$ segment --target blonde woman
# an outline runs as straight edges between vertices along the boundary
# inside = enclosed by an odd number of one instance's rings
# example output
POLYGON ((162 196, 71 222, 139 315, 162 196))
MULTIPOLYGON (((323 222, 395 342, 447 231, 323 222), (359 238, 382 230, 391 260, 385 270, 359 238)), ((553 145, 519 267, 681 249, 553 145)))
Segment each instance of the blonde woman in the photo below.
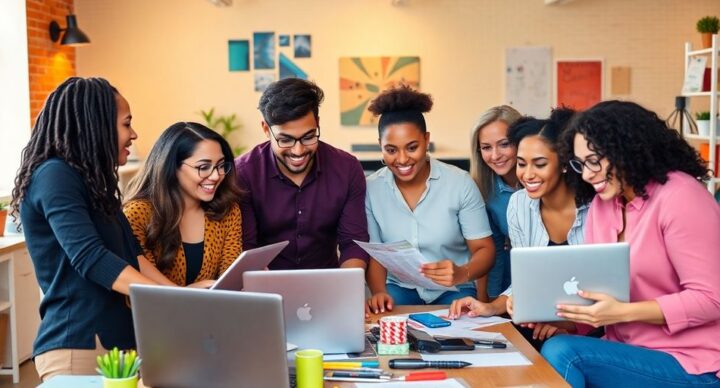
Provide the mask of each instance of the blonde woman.
POLYGON ((505 105, 489 108, 481 115, 472 132, 471 139, 471 175, 479 188, 486 203, 486 208, 492 231, 492 236, 495 247, 495 259, 493 267, 488 275, 478 280, 477 285, 479 299, 486 302, 491 298, 495 298, 510 286, 509 241, 508 223, 506 215, 510 196, 519 189, 518 179, 516 175, 516 161, 517 147, 508 139, 508 128, 520 118, 521 114, 512 107, 505 105))

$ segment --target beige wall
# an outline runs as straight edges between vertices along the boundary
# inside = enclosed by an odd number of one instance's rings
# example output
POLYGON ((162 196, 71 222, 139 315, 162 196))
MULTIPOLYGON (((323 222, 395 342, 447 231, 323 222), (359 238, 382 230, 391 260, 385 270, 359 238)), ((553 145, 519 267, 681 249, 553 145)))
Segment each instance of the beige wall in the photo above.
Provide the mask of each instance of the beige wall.
POLYGON ((421 56, 421 88, 434 96, 436 107, 426 116, 432 136, 440 151, 469 153, 468 134, 475 119, 483 109, 504 102, 504 48, 519 46, 552 46, 554 58, 604 58, 607 98, 633 99, 665 116, 671 111, 682 82, 684 41, 699 44, 699 35, 695 31, 695 20, 708 14, 720 14, 720 0, 572 0, 563 5, 545 6, 543 0, 405 0, 402 6, 391 6, 391 0, 234 0, 232 7, 216 7, 206 0, 76 0, 76 11, 81 28, 92 38, 92 45, 77 49, 77 72, 81 76, 101 75, 112 81, 130 101, 139 134, 139 153, 145 154, 160 132, 175 120, 201 120, 196 111, 214 106, 221 113, 237 112, 244 125, 243 142, 249 146, 263 140, 256 108, 259 94, 253 91, 253 73, 227 72, 227 39, 251 39, 253 31, 274 31, 278 34, 311 33, 314 57, 296 61, 325 91, 327 98, 320 111, 324 140, 347 150, 354 142, 375 142, 375 128, 340 127, 338 92, 338 58, 342 56, 413 55, 421 56), (610 66, 629 66, 632 70, 631 96, 609 96, 610 66))

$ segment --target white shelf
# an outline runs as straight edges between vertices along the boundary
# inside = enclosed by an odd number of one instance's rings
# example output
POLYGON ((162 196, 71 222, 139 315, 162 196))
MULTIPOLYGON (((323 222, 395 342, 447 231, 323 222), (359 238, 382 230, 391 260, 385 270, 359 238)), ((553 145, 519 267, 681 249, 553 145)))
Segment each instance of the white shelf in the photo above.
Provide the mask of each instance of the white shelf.
MULTIPOLYGON (((681 93, 682 96, 689 97, 708 96, 708 97, 711 96, 711 92, 709 91, 705 91, 701 92, 688 92, 690 93, 685 92, 681 93)), ((715 93, 719 96, 720 96, 720 93, 715 93)))
POLYGON ((713 49, 712 47, 703 49, 698 50, 690 51, 686 54, 689 56, 696 56, 700 55, 711 54, 713 49))
POLYGON ((11 303, 8 301, 0 301, 0 313, 4 312, 4 311, 9 309, 11 307, 11 303))

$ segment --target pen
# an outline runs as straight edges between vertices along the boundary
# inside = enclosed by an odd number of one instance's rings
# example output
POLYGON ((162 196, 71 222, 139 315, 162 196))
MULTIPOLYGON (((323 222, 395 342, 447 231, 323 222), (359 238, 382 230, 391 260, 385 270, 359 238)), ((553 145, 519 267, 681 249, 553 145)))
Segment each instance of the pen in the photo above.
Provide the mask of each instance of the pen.
POLYGON ((489 348, 503 348, 501 349, 507 348, 507 344, 504 342, 499 341, 483 340, 473 340, 474 344, 478 347, 489 348))
POLYGON ((429 372, 413 372, 409 374, 404 376, 400 376, 396 378, 392 378, 391 380, 406 381, 419 381, 440 380, 444 380, 447 378, 447 374, 443 371, 431 371, 429 372))
POLYGON ((348 362, 338 361, 328 361, 323 363, 323 367, 327 369, 332 369, 331 367, 356 368, 379 368, 379 362, 377 361, 348 362))
POLYGON ((328 374, 329 377, 342 378, 377 378, 379 379, 384 377, 382 376, 390 377, 381 372, 359 372, 341 371, 333 372, 328 374))
POLYGON ((358 368, 338 367, 328 367, 323 369, 326 371, 337 371, 356 372, 383 372, 383 369, 379 368, 358 368))
POLYGON ((434 368, 445 369, 443 368, 454 369, 463 368, 472 365, 471 363, 463 361, 427 361, 419 359, 406 358, 408 359, 393 359, 389 361, 389 367, 393 369, 413 369, 434 368))

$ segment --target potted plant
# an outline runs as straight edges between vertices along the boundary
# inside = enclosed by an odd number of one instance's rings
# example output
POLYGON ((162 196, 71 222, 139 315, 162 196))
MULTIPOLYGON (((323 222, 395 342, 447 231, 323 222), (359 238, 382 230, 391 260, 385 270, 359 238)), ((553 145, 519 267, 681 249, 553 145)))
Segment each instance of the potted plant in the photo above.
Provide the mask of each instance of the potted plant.
POLYGON ((0 201, 0 237, 4 236, 5 226, 8 213, 8 209, 9 203, 6 201, 0 201))
POLYGON ((696 25, 697 31, 701 33, 703 48, 710 48, 712 45, 712 35, 717 34, 720 29, 720 21, 717 17, 713 16, 706 16, 697 21, 696 25))
POLYGON ((202 110, 198 113, 203 117, 206 126, 220 133, 228 142, 233 148, 233 152, 235 156, 239 156, 244 151, 245 147, 241 146, 232 146, 233 143, 232 138, 232 134, 242 128, 241 124, 237 122, 237 118, 236 114, 228 115, 221 115, 215 116, 214 108, 207 111, 202 110))
POLYGON ((708 136, 709 134, 710 112, 705 111, 695 112, 695 116, 698 130, 698 134, 701 136, 708 136))
POLYGON ((116 347, 104 355, 96 357, 98 366, 96 370, 103 378, 103 388, 136 388, 138 383, 138 371, 142 360, 137 355, 136 350, 131 350, 126 352, 120 351, 116 347))

